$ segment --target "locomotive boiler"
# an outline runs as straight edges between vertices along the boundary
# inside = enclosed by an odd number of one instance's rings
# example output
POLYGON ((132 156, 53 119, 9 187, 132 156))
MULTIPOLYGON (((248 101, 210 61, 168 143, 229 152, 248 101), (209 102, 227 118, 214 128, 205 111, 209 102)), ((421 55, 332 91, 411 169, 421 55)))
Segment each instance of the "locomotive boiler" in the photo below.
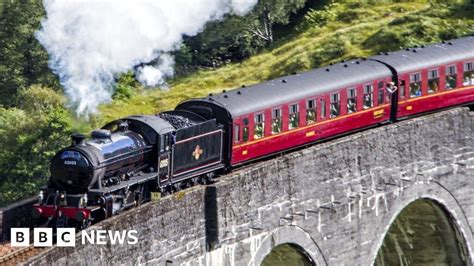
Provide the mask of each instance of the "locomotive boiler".
POLYGON ((76 193, 85 193, 90 189, 99 189, 113 185, 126 180, 138 172, 144 170, 147 166, 147 157, 151 149, 140 135, 127 129, 127 122, 123 122, 120 130, 112 133, 108 130, 104 129, 93 131, 91 134, 91 140, 84 142, 85 136, 81 134, 76 134, 72 136, 72 143, 71 147, 66 148, 57 153, 52 159, 50 167, 51 177, 50 176, 51 188, 76 193))

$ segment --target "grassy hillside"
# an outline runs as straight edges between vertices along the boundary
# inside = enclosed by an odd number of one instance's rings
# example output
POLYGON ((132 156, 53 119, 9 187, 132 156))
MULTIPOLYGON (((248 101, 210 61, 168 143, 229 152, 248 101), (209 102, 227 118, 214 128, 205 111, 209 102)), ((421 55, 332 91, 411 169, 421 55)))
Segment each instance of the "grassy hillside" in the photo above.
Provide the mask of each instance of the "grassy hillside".
POLYGON ((373 3, 369 4, 353 3, 332 4, 325 9, 308 13, 295 34, 291 38, 280 40, 264 52, 238 64, 232 64, 213 70, 202 70, 187 77, 171 80, 167 90, 146 90, 142 88, 135 88, 140 92, 130 99, 117 100, 110 104, 101 107, 101 116, 93 118, 93 124, 97 126, 106 121, 132 114, 153 113, 173 108, 176 104, 185 99, 204 96, 211 92, 215 93, 223 90, 260 82, 295 72, 299 72, 345 59, 370 56, 380 51, 397 50, 404 47, 433 42, 474 34, 474 7, 461 4, 432 4, 424 2, 410 3, 373 3))

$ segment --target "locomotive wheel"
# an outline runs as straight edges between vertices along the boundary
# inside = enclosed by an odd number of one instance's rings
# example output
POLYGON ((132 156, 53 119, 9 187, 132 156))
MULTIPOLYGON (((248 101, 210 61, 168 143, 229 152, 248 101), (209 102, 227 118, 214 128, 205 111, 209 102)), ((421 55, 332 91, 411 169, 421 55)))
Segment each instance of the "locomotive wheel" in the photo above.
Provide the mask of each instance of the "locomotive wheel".
POLYGON ((190 182, 191 186, 194 186, 198 184, 199 182, 199 177, 194 177, 190 179, 190 182))
POLYGON ((184 189, 189 188, 193 186, 192 181, 193 180, 186 180, 188 181, 184 181, 183 184, 182 188, 184 189))
POLYGON ((170 191, 168 188, 164 188, 161 192, 161 196, 165 196, 170 195, 171 192, 170 191))
POLYGON ((174 184, 173 187, 173 192, 177 192, 181 190, 182 183, 180 182, 178 182, 174 184))
POLYGON ((208 184, 208 180, 207 176, 200 176, 199 179, 199 183, 202 185, 206 185, 208 184))
POLYGON ((215 172, 213 171, 214 172, 210 172, 206 174, 207 180, 208 180, 208 184, 213 183, 214 179, 216 176, 215 172))

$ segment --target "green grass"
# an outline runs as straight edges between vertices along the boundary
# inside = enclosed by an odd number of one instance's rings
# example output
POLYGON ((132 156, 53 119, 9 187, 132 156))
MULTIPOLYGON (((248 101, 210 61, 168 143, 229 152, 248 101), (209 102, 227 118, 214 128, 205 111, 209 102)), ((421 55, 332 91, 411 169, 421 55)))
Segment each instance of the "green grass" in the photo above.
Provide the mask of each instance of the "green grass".
POLYGON ((398 3, 381 3, 377 1, 369 1, 365 4, 356 2, 331 5, 325 12, 331 13, 330 19, 324 23, 314 24, 303 22, 299 27, 299 33, 291 35, 291 39, 282 39, 263 52, 240 63, 235 63, 213 70, 202 70, 188 76, 171 80, 167 90, 137 88, 138 92, 131 99, 117 100, 112 103, 100 107, 101 114, 92 118, 92 126, 99 126, 107 121, 133 114, 150 114, 174 108, 176 104, 186 99, 205 96, 209 93, 213 93, 259 82, 296 72, 300 72, 346 59, 369 56, 381 51, 397 50, 404 47, 419 44, 438 42, 444 39, 454 38, 474 33, 474 7, 460 4, 431 4, 423 1, 398 3))

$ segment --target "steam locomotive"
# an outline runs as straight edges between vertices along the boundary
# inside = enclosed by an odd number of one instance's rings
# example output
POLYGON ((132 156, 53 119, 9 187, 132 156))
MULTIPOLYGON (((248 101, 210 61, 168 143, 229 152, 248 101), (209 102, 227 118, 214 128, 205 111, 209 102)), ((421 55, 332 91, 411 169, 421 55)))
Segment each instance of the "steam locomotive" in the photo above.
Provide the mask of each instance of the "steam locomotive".
POLYGON ((149 200, 152 192, 167 194, 199 183, 205 184, 213 180, 216 175, 226 172, 239 165, 346 133, 453 106, 472 105, 474 101, 474 37, 467 37, 424 47, 416 47, 394 52, 380 54, 369 58, 355 59, 257 84, 182 102, 173 110, 154 115, 129 116, 109 123, 99 130, 93 131, 88 141, 82 134, 72 135, 72 145, 61 150, 52 159, 50 168, 51 176, 46 186, 40 191, 38 204, 34 205, 34 210, 37 215, 48 218, 51 224, 83 227, 149 200))

